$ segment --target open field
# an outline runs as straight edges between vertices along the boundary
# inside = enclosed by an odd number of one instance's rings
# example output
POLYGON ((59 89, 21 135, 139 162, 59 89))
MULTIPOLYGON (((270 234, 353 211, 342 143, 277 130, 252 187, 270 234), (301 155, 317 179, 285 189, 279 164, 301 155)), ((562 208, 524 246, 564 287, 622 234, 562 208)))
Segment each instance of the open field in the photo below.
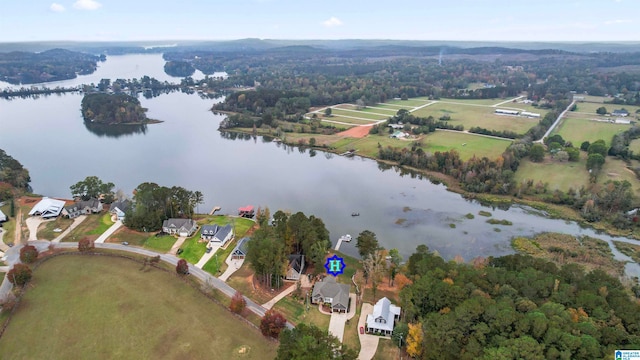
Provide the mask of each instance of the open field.
POLYGON ((138 246, 142 247, 147 239, 150 237, 149 233, 139 232, 128 228, 123 226, 119 229, 105 241, 109 243, 114 243, 127 242, 133 246, 138 246))
POLYGON ((154 234, 145 240, 143 247, 156 251, 163 253, 165 253, 170 250, 177 240, 174 236, 164 236, 156 237, 154 234))
MULTIPOLYGON (((582 142, 586 141, 593 142, 599 139, 605 140, 606 144, 610 146, 613 136, 618 133, 626 130, 632 125, 615 124, 604 122, 591 121, 590 118, 584 118, 581 114, 568 112, 568 116, 562 120, 558 127, 554 129, 553 134, 560 134, 566 141, 570 141, 574 146, 579 147, 582 142)), ((594 114, 593 119, 598 117, 594 114)))
POLYGON ((426 98, 413 98, 411 99, 405 100, 395 99, 389 100, 385 103, 387 104, 396 105, 402 106, 402 108, 406 108, 408 109, 424 105, 432 101, 426 98))
POLYGON ((334 124, 331 122, 337 122, 349 124, 354 125, 366 125, 373 124, 376 120, 359 119, 355 119, 351 117, 361 117, 357 114, 351 114, 346 116, 334 115, 330 117, 323 117, 322 120, 325 124, 331 124, 339 128, 340 124, 334 124))
POLYGON ((33 284, 27 292, 14 317, 0 341, 3 359, 70 359, 75 358, 202 359, 214 357, 228 359, 270 359, 276 356, 276 344, 265 339, 258 330, 240 321, 221 306, 207 299, 199 292, 168 273, 154 269, 139 272, 140 264, 117 258, 68 256, 49 260, 34 272, 33 284))
POLYGON ((594 116, 599 116, 596 112, 597 109, 604 106, 607 110, 609 114, 610 113, 617 109, 624 108, 631 114, 627 117, 632 119, 635 118, 635 112, 640 109, 640 106, 627 105, 609 104, 586 102, 578 102, 576 112, 583 113, 587 113, 594 116))
POLYGON ((538 123, 539 119, 532 119, 516 116, 495 115, 496 108, 485 106, 480 106, 464 104, 439 102, 411 113, 419 117, 424 117, 433 116, 436 120, 445 115, 449 115, 451 118, 448 123, 455 126, 460 125, 464 126, 465 130, 477 126, 491 130, 505 130, 514 132, 519 134, 523 134, 538 123))
POLYGON ((491 106, 508 101, 504 106, 510 106, 507 104, 511 104, 513 98, 495 99, 465 99, 445 98, 441 98, 437 100, 443 102, 457 103, 471 105, 478 105, 491 106))
POLYGON ((46 221, 40 224, 38 228, 37 234, 37 238, 43 240, 51 240, 57 237, 61 232, 66 230, 73 222, 73 219, 70 219, 59 216, 55 220, 51 221, 46 221), (62 230, 59 232, 54 232, 54 229, 58 228, 62 230))
POLYGON ((629 149, 631 152, 632 150, 634 154, 640 154, 640 139, 635 139, 631 141, 629 145, 629 149))
POLYGON ((502 154, 511 142, 509 139, 499 139, 452 131, 445 131, 439 130, 424 137, 422 141, 423 145, 422 150, 433 153, 437 151, 447 151, 454 149, 459 152, 462 159, 466 160, 471 158, 475 155, 477 157, 486 157, 490 159, 495 159, 502 154))
POLYGON ((336 116, 353 117, 357 118, 366 119, 373 121, 386 120, 394 114, 387 114, 389 115, 384 114, 368 112, 360 110, 352 109, 342 109, 334 108, 331 115, 336 116))

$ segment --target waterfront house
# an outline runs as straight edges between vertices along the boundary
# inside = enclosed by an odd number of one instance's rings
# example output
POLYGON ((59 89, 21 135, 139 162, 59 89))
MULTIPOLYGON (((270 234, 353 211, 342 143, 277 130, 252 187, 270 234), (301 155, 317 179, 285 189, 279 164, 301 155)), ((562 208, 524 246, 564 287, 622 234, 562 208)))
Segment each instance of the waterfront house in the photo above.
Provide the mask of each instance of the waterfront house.
POLYGON ((384 297, 374 305, 372 314, 368 314, 366 320, 366 332, 381 335, 391 335, 393 331, 395 320, 399 320, 400 316, 401 308, 392 304, 388 298, 384 297))
POLYGON ((125 216, 125 212, 128 210, 131 205, 131 201, 127 199, 125 199, 125 200, 113 202, 110 206, 110 212, 112 215, 116 217, 116 219, 121 221, 124 220, 125 216))
POLYGON ((85 201, 78 201, 71 205, 67 206, 62 210, 62 214, 67 217, 71 219, 75 218, 81 215, 86 215, 94 213, 100 213, 103 209, 103 204, 97 199, 93 198, 85 201))
POLYGON ((50 198, 44 196, 31 210, 28 214, 31 216, 40 216, 43 218, 53 218, 59 216, 62 211, 64 207, 65 203, 64 201, 50 198))
POLYGON ((213 237, 210 241, 212 243, 220 244, 220 246, 225 246, 226 242, 233 238, 233 227, 230 223, 222 227, 219 227, 217 231, 213 237))
POLYGON ((164 232, 172 235, 177 234, 178 236, 185 237, 191 236, 197 229, 197 223, 192 219, 170 218, 172 219, 164 220, 162 228, 164 232))
POLYGON ((304 260, 304 255, 289 255, 288 258, 289 261, 285 278, 287 280, 299 280, 302 275, 303 270, 305 265, 304 260))
POLYGON ((347 312, 349 307, 349 299, 350 285, 337 283, 335 277, 331 276, 327 276, 321 281, 315 283, 312 294, 312 303, 316 304, 321 303, 330 305, 332 312, 347 312))
POLYGON ((245 238, 240 239, 233 251, 232 250, 231 256, 233 260, 241 260, 245 258, 247 254, 248 248, 248 244, 251 238, 247 237, 243 237, 245 238))
POLYGON ((204 240, 208 241, 213 239, 214 235, 218 232, 219 228, 219 226, 214 224, 215 225, 203 225, 201 228, 201 239, 204 240))

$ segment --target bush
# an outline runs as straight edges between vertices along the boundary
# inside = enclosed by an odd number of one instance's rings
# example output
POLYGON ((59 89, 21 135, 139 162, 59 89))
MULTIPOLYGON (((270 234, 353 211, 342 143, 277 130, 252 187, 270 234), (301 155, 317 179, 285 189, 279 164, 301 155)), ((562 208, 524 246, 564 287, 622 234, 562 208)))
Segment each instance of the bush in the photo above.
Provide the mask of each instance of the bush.
POLYGON ((283 315, 276 311, 270 308, 265 314, 261 321, 260 326, 261 331, 264 336, 272 337, 278 339, 279 335, 282 330, 286 325, 286 320, 283 315))
POLYGON ((231 302, 229 307, 231 312, 238 314, 242 313, 246 306, 246 301, 242 295, 239 291, 236 291, 236 292, 233 297, 232 296, 231 302))
POLYGON ((20 249, 20 258, 21 262, 27 264, 32 263, 36 260, 38 256, 38 250, 34 247, 36 246, 28 245, 20 249))
POLYGON ((95 247, 93 241, 87 238, 82 238, 78 243, 78 250, 81 252, 87 252, 93 250, 95 247))
POLYGON ((11 283, 17 286, 23 286, 27 284, 30 280, 32 278, 32 274, 31 270, 28 265, 22 264, 15 264, 11 270, 7 273, 7 277, 11 283))
POLYGON ((189 273, 189 269, 187 261, 184 259, 180 259, 177 264, 176 267, 176 272, 181 275, 185 275, 189 273))

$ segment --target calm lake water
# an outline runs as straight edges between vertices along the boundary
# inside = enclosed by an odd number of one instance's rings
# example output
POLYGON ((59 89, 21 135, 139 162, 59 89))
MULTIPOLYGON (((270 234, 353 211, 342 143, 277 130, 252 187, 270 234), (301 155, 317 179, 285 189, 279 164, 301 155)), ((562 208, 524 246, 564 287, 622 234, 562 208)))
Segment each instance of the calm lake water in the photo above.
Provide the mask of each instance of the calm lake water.
MULTIPOLYGON (((223 116, 208 111, 215 101, 176 92, 149 99, 140 98, 143 106, 149 109, 148 116, 165 122, 140 128, 109 131, 87 128, 80 114, 81 94, 55 95, 33 99, 0 100, 0 147, 24 164, 31 172, 33 192, 56 197, 70 197, 69 186, 91 174, 114 183, 128 194, 141 182, 153 182, 167 186, 176 185, 203 192, 206 202, 198 207, 199 212, 209 212, 213 206, 222 206, 222 213, 235 214, 237 208, 248 204, 270 208, 272 213, 279 209, 316 215, 324 220, 334 242, 343 234, 356 235, 366 229, 375 232, 384 248, 397 248, 406 259, 419 244, 425 244, 448 259, 460 254, 466 261, 479 256, 513 254, 510 244, 511 237, 549 231, 597 237, 610 242, 613 238, 562 220, 549 219, 531 209, 516 206, 506 210, 488 208, 448 191, 445 187, 414 176, 403 175, 395 168, 385 170, 375 161, 358 157, 347 158, 321 152, 311 152, 257 138, 241 136, 235 139, 216 131, 223 116), (486 224, 487 218, 477 214, 482 210, 491 212, 493 218, 511 220, 512 226, 486 224), (468 213, 475 214, 474 220, 465 218, 468 213), (358 212, 361 216, 351 217, 352 212, 358 212)), ((155 76, 163 69, 160 55, 110 56, 102 68, 111 68, 113 73, 101 75, 112 79, 149 74, 155 76), (109 67, 110 61, 139 66, 136 75, 117 72, 131 67, 109 67), (150 59, 149 63, 139 62, 142 57, 150 59)), ((350 255, 357 255, 355 241, 342 244, 341 250, 350 255)), ((640 276, 640 268, 637 264, 628 264, 628 275, 640 276)), ((624 260, 629 259, 612 248, 617 258, 624 260)))

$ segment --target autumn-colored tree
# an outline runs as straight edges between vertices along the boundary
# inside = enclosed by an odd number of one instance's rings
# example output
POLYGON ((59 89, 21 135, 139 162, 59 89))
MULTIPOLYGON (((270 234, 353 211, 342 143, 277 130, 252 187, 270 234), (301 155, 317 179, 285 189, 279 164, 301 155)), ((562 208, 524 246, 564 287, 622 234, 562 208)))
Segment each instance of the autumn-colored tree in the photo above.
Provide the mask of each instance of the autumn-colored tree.
POLYGON ((6 275, 11 283, 17 286, 23 286, 29 282, 32 276, 31 270, 28 265, 22 264, 15 264, 11 270, 6 275))
POLYGON ((246 301, 242 295, 239 291, 236 291, 236 292, 233 297, 232 296, 231 302, 229 307, 231 312, 238 314, 242 313, 246 306, 246 301))
POLYGON ((94 245, 93 241, 87 238, 82 238, 78 243, 78 250, 81 252, 85 252, 93 250, 95 246, 94 245))
POLYGON ((398 273, 395 277, 395 284, 397 287, 397 288, 401 290, 402 289, 406 286, 412 283, 412 282, 406 275, 402 273, 398 273))
POLYGON ((180 259, 177 264, 176 267, 176 272, 181 275, 185 275, 189 273, 189 269, 187 261, 184 259, 180 259))
POLYGON ((28 264, 28 263, 32 263, 36 260, 38 256, 38 252, 35 246, 29 245, 27 245, 20 249, 20 258, 21 262, 28 264))
POLYGON ((264 336, 268 336, 278 339, 279 335, 282 330, 286 325, 286 320, 283 315, 276 311, 270 308, 265 314, 261 321, 260 326, 261 331, 264 336))
POLYGON ((423 332, 421 322, 416 324, 408 324, 409 330, 406 341, 406 350, 408 354, 412 357, 416 358, 421 356, 423 351, 422 345, 423 341, 423 332))

